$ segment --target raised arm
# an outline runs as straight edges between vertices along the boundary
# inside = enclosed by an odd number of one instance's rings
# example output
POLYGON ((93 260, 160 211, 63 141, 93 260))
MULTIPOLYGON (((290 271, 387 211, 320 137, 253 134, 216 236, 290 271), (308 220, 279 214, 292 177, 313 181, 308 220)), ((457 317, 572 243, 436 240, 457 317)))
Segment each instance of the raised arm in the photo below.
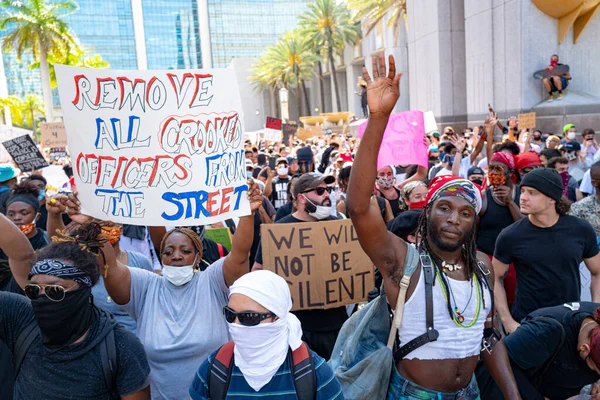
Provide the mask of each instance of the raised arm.
MULTIPOLYGON (((487 135, 484 127, 484 129, 483 134, 480 136, 476 146, 470 156, 471 163, 474 163, 477 158, 482 151, 486 140, 487 140, 487 135)), ((490 124, 490 120, 488 116, 484 122, 484 126, 490 124)))
POLYGON ((464 150, 466 147, 466 141, 464 138, 460 138, 455 135, 450 137, 451 143, 455 146, 457 150, 452 166, 452 176, 460 176, 460 169, 464 150))
POLYGON ((240 218, 238 226, 232 240, 232 246, 231 251, 224 260, 223 269, 223 274, 228 287, 232 285, 235 281, 243 275, 250 272, 249 259, 249 254, 252 246, 254 235, 254 214, 262 204, 263 197, 257 183, 252 180, 248 180, 248 196, 252 213, 251 214, 240 218))
POLYGON ((498 123, 498 119, 495 116, 490 119, 488 124, 484 125, 484 129, 486 134, 487 139, 486 146, 486 154, 488 166, 493 155, 494 136, 495 128, 498 123))
POLYGON ((0 236, 0 247, 8 257, 9 266, 11 270, 12 274, 18 285, 22 288, 29 283, 28 275, 31 268, 31 264, 35 259, 34 251, 27 237, 20 231, 18 227, 2 214, 0 214, 0 232, 3 232, 0 236))
POLYGON ((386 68, 384 55, 380 54, 378 67, 377 58, 373 57, 373 81, 364 67, 363 75, 368 84, 367 91, 367 97, 370 113, 369 120, 356 156, 351 173, 347 194, 347 209, 357 233, 360 245, 384 276, 389 278, 397 268, 402 268, 407 245, 394 235, 388 232, 378 207, 373 205, 370 200, 376 177, 377 161, 380 145, 391 113, 400 95, 399 86, 401 74, 396 75, 395 63, 393 56, 389 56, 389 72, 386 77, 386 68), (400 254, 396 251, 400 247, 400 254))
POLYGON ((417 171, 414 175, 409 178, 408 178, 399 185, 397 186, 399 190, 400 189, 407 184, 414 181, 425 181, 427 178, 428 168, 423 166, 418 165, 420 166, 417 166, 417 171))

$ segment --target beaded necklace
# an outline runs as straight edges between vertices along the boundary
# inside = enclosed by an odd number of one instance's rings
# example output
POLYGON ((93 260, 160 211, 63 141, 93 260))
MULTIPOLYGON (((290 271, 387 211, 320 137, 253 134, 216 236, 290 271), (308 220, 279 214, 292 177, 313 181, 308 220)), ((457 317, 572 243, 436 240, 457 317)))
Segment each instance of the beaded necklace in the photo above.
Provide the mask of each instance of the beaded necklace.
MULTIPOLYGON (((479 317, 481 309, 481 292, 479 289, 479 282, 475 273, 473 274, 473 278, 475 286, 475 291, 477 294, 477 298, 476 313, 472 321, 466 325, 464 324, 465 318, 459 310, 455 301, 452 294, 451 293, 452 298, 450 299, 443 284, 441 280, 440 274, 436 271, 436 276, 441 288, 443 294, 447 303, 452 311, 452 318, 456 325, 462 328, 469 328, 473 326, 477 321, 479 317), (454 304, 450 304, 453 299, 454 304)), ((469 302, 463 311, 464 312, 470 302, 470 299, 469 302)))

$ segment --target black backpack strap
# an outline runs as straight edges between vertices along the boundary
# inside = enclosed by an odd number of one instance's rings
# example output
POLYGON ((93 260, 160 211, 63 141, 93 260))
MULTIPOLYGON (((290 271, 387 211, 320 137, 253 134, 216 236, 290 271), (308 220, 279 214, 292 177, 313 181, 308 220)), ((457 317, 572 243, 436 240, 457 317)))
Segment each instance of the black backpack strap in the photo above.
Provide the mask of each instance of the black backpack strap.
POLYGON ((99 344, 103 374, 106 386, 111 394, 116 395, 116 380, 118 363, 117 360, 117 354, 114 330, 113 328, 99 344))
POLYGON ((430 257, 426 253, 421 253, 420 256, 422 268, 422 273, 424 274, 426 303, 426 332, 402 346, 394 352, 394 358, 396 362, 404 358, 407 354, 428 343, 437 340, 439 336, 439 332, 434 327, 433 302, 433 285, 435 277, 435 269, 430 257))
POLYGON ((298 400, 315 400, 317 391, 316 370, 310 352, 306 343, 303 342, 299 348, 292 352, 292 372, 298 400))
POLYGON ((208 377, 209 397, 212 400, 224 400, 226 397, 231 377, 231 367, 233 359, 234 346, 234 342, 230 341, 219 348, 214 358, 209 365, 208 377))
POLYGON ((14 345, 13 352, 13 365, 15 377, 18 375, 21 365, 30 347, 35 340, 39 335, 39 330, 36 322, 34 320, 19 334, 14 345))

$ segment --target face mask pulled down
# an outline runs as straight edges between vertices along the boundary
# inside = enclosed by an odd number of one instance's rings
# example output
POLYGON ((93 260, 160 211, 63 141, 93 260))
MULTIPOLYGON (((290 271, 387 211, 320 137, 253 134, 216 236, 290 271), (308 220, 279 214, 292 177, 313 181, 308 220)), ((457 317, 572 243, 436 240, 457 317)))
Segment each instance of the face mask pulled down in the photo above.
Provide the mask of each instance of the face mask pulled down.
POLYGON ((307 200, 306 209, 307 213, 318 220, 322 220, 328 218, 331 214, 331 206, 327 206, 315 205, 308 197, 304 196, 307 200))
POLYGON ((65 293, 65 298, 59 302, 55 302, 42 295, 31 301, 32 307, 36 320, 41 332, 43 344, 48 347, 65 346, 73 343, 83 336, 90 327, 94 321, 95 315, 91 300, 91 288, 83 288, 65 293))

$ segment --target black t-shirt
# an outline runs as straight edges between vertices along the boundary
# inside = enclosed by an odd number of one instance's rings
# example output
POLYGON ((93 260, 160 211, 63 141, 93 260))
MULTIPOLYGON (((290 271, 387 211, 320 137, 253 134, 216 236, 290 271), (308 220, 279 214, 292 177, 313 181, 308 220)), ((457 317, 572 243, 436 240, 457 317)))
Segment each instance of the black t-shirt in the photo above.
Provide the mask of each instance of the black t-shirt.
MULTIPOLYGON (((0 291, 7 291, 24 294, 12 278, 12 274, 8 262, 8 257, 1 248, 0 251, 0 291)), ((34 250, 41 249, 51 242, 45 230, 37 229, 36 235, 29 240, 34 250)))
POLYGON ((580 276, 579 265, 583 259, 588 259, 598 254, 595 232, 588 222, 573 216, 561 216, 554 226, 547 228, 540 228, 534 225, 526 218, 516 222, 503 230, 498 237, 494 254, 495 258, 506 264, 514 263, 517 276, 517 288, 516 297, 512 310, 512 316, 517 323, 529 313, 542 308, 580 300, 580 276))
POLYGON ((275 221, 277 221, 292 214, 293 208, 293 202, 289 202, 277 210, 275 218, 275 221))
POLYGON ((275 177, 272 181, 272 194, 271 194, 273 206, 277 209, 285 205, 288 201, 288 195, 287 190, 289 182, 289 178, 285 178, 275 177))
POLYGON ((523 369, 532 383, 542 377, 542 371, 555 353, 555 358, 546 370, 540 383, 540 388, 544 396, 550 399, 564 399, 578 394, 583 386, 598 381, 600 376, 590 369, 578 353, 578 338, 583 319, 592 317, 595 310, 600 304, 588 302, 580 302, 557 306, 538 310, 528 315, 524 320, 522 326, 504 340, 510 359, 523 369), (561 339, 562 333, 559 327, 537 317, 545 317, 560 323, 563 327, 565 335, 564 341, 561 346, 561 339))
MULTIPOLYGON (((16 379, 14 400, 45 399, 113 399, 106 386, 102 369, 100 345, 108 330, 114 329, 117 358, 116 391, 122 396, 130 395, 148 386, 150 370, 143 345, 134 335, 106 315, 93 323, 84 339, 61 350, 50 351, 43 345, 40 335, 31 345, 21 365, 21 369, 16 379)), ((4 341, 12 352, 19 334, 35 320, 30 301, 24 297, 9 293, 0 293, 0 341, 4 341)))
MULTIPOLYGON (((339 330, 343 324, 348 318, 346 307, 341 307, 333 308, 322 310, 310 310, 294 311, 293 313, 297 316, 301 323, 304 331, 326 331, 339 330)), ((275 222, 283 224, 290 223, 302 223, 307 222, 298 219, 291 215, 275 222)), ((262 264, 262 248, 260 245, 256 255, 255 261, 262 264)), ((327 221, 339 219, 335 217, 329 217, 322 221, 327 221)))

